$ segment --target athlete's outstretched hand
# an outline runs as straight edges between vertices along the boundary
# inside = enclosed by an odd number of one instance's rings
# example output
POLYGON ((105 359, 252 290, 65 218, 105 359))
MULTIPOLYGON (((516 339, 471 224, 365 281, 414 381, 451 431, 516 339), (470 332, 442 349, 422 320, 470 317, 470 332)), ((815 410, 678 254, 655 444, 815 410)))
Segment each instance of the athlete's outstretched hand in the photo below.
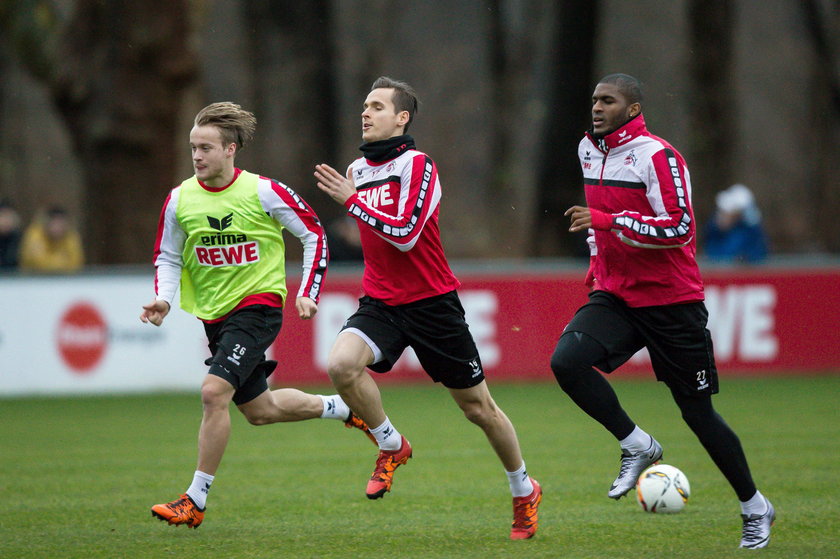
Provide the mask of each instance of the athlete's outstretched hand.
POLYGON ((295 303, 296 309, 301 319, 311 319, 317 313, 318 307, 314 300, 308 297, 297 297, 295 303))
POLYGON ((160 326, 170 310, 170 305, 166 301, 155 299, 150 303, 142 307, 143 311, 140 316, 140 320, 145 323, 151 323, 156 326, 160 326))
POLYGON ((588 229, 588 228, 592 227, 592 219, 590 210, 588 207, 578 206, 573 206, 565 211, 564 216, 570 216, 571 221, 571 225, 569 229, 570 232, 576 232, 588 229))
POLYGON ((348 177, 343 176, 333 168, 326 164, 316 165, 314 175, 317 180, 317 186, 334 200, 340 204, 344 205, 351 196, 357 192, 354 184, 350 178, 351 169, 348 169, 348 177))

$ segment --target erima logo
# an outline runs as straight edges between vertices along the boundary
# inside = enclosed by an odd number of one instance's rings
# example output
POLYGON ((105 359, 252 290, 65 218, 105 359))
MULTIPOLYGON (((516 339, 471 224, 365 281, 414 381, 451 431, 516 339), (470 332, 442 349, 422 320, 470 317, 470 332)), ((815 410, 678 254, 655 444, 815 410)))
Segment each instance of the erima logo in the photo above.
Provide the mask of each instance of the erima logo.
POLYGON ((216 218, 211 216, 207 216, 208 221, 210 226, 211 227, 217 230, 222 231, 227 228, 232 224, 233 212, 224 217, 220 220, 216 218))

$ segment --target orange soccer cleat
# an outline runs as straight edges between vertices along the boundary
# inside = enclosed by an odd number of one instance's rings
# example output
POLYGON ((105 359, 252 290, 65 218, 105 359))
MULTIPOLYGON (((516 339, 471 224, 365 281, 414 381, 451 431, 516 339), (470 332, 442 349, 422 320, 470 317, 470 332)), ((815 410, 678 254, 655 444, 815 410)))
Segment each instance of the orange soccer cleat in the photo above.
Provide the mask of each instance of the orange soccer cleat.
POLYGON ((196 528, 202 523, 204 516, 204 509, 199 509, 188 495, 182 494, 180 498, 169 503, 155 505, 150 509, 153 516, 167 522, 171 525, 178 525, 185 524, 189 527, 196 528))
POLYGON ((391 490, 394 472, 397 467, 406 463, 412 456, 412 449, 409 442, 402 436, 400 449, 396 451, 390 451, 380 450, 376 463, 375 469, 367 485, 366 494, 369 499, 376 499, 381 497, 387 492, 391 490))
POLYGON ((533 537, 537 529, 538 519, 538 508, 542 498, 542 490, 539 484, 535 479, 531 478, 534 489, 530 495, 522 497, 513 497, 513 519, 510 538, 514 540, 527 539, 533 537))

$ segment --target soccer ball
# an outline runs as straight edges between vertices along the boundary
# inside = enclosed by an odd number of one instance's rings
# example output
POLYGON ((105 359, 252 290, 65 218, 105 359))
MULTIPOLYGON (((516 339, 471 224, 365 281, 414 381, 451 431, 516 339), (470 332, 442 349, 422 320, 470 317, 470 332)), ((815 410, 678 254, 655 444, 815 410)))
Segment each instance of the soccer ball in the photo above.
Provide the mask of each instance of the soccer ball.
POLYGON ((652 513, 678 513, 683 509, 688 500, 690 493, 690 487, 688 479, 678 468, 664 464, 658 464, 650 467, 641 474, 636 485, 636 493, 638 502, 642 509, 652 513))

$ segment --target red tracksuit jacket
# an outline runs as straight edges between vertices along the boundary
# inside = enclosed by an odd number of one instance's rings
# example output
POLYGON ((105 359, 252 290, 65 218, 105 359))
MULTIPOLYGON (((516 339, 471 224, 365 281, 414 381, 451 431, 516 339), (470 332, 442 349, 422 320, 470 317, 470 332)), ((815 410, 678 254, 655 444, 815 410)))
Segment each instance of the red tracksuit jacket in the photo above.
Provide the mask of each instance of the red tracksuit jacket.
POLYGON ((703 285, 696 259, 696 225, 691 205, 691 186, 689 172, 683 157, 669 143, 649 133, 641 114, 599 141, 587 133, 579 145, 579 156, 582 167, 587 204, 593 214, 589 240, 591 260, 587 283, 615 295, 632 307, 652 306, 699 301, 704 300, 703 285))
POLYGON ((350 215, 356 218, 360 230, 365 266, 362 285, 364 293, 391 305, 400 305, 449 292, 459 287, 460 283, 449 267, 441 242, 438 222, 441 188, 436 166, 427 154, 411 148, 393 159, 377 163, 361 157, 349 165, 357 191, 345 204, 350 215))

